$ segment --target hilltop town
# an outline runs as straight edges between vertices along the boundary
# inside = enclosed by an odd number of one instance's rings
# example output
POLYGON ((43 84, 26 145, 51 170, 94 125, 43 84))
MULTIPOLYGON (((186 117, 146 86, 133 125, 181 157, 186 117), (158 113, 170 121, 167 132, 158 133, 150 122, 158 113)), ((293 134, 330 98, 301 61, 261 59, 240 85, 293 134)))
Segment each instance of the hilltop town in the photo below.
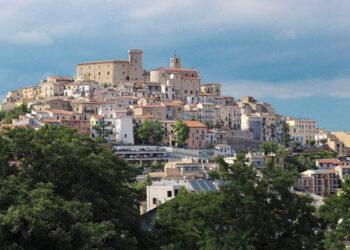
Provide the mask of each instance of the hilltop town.
POLYGON ((10 120, 2 120, 0 131, 17 127, 30 127, 36 130, 46 125, 63 126, 76 129, 79 134, 103 141, 117 154, 131 164, 139 164, 143 167, 138 176, 140 181, 148 175, 154 183, 147 190, 147 200, 141 209, 142 213, 154 209, 158 203, 174 198, 182 185, 199 193, 201 189, 217 190, 218 186, 213 182, 209 183, 207 173, 218 168, 217 164, 209 161, 219 155, 225 157, 225 162, 233 162, 238 152, 245 152, 257 169, 264 168, 267 161, 273 158, 275 164, 282 167, 286 164, 283 159, 258 151, 265 142, 272 142, 285 146, 285 150, 296 153, 315 152, 326 150, 337 152, 337 157, 328 159, 317 159, 314 168, 302 172, 299 182, 295 184, 295 189, 323 196, 329 193, 336 193, 342 179, 349 174, 350 136, 347 132, 333 132, 318 128, 314 120, 287 117, 276 113, 274 107, 251 96, 236 97, 224 94, 220 83, 202 83, 199 71, 193 68, 187 69, 181 67, 181 59, 176 54, 171 58, 169 67, 164 66, 148 71, 143 68, 143 50, 132 49, 128 51, 129 58, 125 60, 108 60, 77 63, 75 77, 50 76, 36 85, 9 91, 0 108, 6 112, 21 108, 26 111, 10 120), (184 141, 180 140, 180 125, 188 131, 184 141))

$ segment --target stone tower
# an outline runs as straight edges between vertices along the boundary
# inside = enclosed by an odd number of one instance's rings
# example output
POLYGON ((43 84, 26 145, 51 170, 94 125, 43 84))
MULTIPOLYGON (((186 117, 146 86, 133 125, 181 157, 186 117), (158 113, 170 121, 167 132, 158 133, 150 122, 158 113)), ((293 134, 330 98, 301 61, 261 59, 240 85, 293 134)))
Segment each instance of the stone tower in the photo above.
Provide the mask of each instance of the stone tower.
POLYGON ((178 56, 177 58, 176 52, 175 50, 174 56, 170 58, 170 68, 174 69, 175 68, 181 68, 181 60, 178 56))
POLYGON ((142 77, 143 72, 142 57, 143 51, 141 50, 134 49, 128 51, 129 56, 130 68, 130 80, 140 80, 144 79, 142 77))

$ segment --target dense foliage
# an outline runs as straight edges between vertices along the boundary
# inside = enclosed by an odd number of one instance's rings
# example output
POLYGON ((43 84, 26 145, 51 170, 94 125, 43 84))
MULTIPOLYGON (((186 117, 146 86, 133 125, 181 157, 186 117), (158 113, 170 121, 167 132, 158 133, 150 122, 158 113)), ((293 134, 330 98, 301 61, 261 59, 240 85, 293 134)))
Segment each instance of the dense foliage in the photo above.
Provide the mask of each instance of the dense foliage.
POLYGON ((12 119, 18 119, 20 115, 25 115, 26 113, 30 113, 30 109, 25 105, 21 105, 19 106, 14 108, 13 110, 3 111, 0 112, 0 121, 7 124, 11 124, 12 123, 12 119))
POLYGON ((124 160, 117 157, 109 150, 101 146, 89 138, 80 136, 73 130, 63 127, 45 127, 37 131, 28 128, 24 129, 18 128, 7 131, 0 139, 0 249, 67 249, 136 248, 141 239, 138 210, 137 193, 129 183, 134 179, 134 173, 124 160))
POLYGON ((349 242, 350 236, 350 212, 349 214, 350 206, 350 184, 346 182, 343 183, 341 193, 338 195, 333 195, 326 199, 324 206, 321 207, 319 211, 320 216, 324 219, 325 224, 327 225, 327 229, 324 241, 325 249, 345 249, 345 242, 349 242))
POLYGON ((152 144, 157 145, 161 143, 164 135, 165 135, 165 132, 163 126, 159 121, 155 121, 151 119, 146 119, 142 124, 137 126, 135 130, 135 135, 136 141, 139 141, 144 144, 152 144))
POLYGON ((297 175, 293 172, 284 171, 280 168, 268 167, 259 175, 252 167, 247 165, 247 160, 243 155, 239 155, 235 164, 229 165, 222 161, 220 163, 220 171, 217 176, 225 183, 221 187, 221 191, 216 193, 208 192, 197 195, 183 191, 173 200, 159 207, 159 211, 154 225, 158 240, 163 248, 168 249, 285 249, 319 248, 322 235, 319 220, 315 215, 315 209, 312 205, 312 198, 290 192, 290 188, 296 180, 297 175))
POLYGON ((285 155, 285 160, 284 158, 286 168, 289 170, 295 170, 299 172, 303 172, 303 171, 316 168, 316 164, 315 160, 318 159, 327 159, 334 158, 338 156, 338 153, 335 152, 330 150, 321 150, 323 151, 315 152, 306 152, 298 154, 289 154, 285 155))
POLYGON ((146 198, 146 186, 152 184, 149 175, 140 183, 134 183, 136 169, 128 165, 109 150, 90 138, 78 135, 74 130, 63 127, 50 127, 46 126, 37 131, 29 128, 17 128, 6 130, 0 137, 0 249, 7 249, 307 249, 343 249, 350 238, 350 184, 343 183, 340 195, 330 196, 318 210, 312 206, 312 197, 290 192, 290 188, 298 177, 296 169, 309 167, 314 159, 335 157, 337 153, 326 151, 290 155, 271 143, 264 144, 261 149, 266 153, 284 153, 289 169, 284 170, 270 164, 258 173, 248 162, 244 155, 238 154, 235 164, 229 165, 224 162, 222 157, 216 158, 220 166, 219 171, 210 173, 211 177, 220 180, 220 191, 196 194, 182 189, 174 199, 158 207, 151 234, 140 229, 139 201, 146 198), (295 160, 308 159, 308 162, 298 162, 293 167, 288 156, 295 160))
POLYGON ((177 145, 181 147, 185 145, 186 143, 186 141, 189 137, 190 130, 189 126, 185 123, 181 121, 177 121, 174 125, 174 133, 175 131, 177 145))

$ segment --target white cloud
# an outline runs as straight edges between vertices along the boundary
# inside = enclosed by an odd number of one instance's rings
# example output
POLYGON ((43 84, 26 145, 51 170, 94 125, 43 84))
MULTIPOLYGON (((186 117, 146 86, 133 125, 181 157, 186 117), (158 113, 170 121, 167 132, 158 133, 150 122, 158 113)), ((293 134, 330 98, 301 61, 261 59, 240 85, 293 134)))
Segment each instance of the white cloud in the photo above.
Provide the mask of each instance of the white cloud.
POLYGON ((43 45, 45 46, 53 44, 53 41, 51 37, 47 34, 40 32, 36 31, 32 31, 28 32, 19 31, 13 35, 7 38, 10 43, 21 45, 39 45, 39 46, 43 45))
POLYGON ((200 32, 206 34, 216 31, 218 27, 230 29, 239 28, 251 28, 269 30, 276 34, 276 39, 293 39, 309 32, 322 32, 328 36, 330 31, 338 31, 343 34, 345 28, 350 28, 350 17, 347 12, 350 7, 350 1, 342 0, 323 1, 315 0, 278 0, 274 1, 266 0, 234 0, 230 1, 224 0, 136 0, 132 1, 120 0, 116 1, 108 0, 63 0, 59 1, 47 0, 0 0, 0 39, 5 41, 4 37, 23 37, 31 44, 38 44, 34 32, 40 31, 42 45, 50 44, 54 40, 74 36, 93 36, 100 38, 102 34, 113 32, 122 37, 131 29, 134 35, 144 36, 148 34, 155 40, 173 39, 176 37, 200 32), (17 33, 13 34, 13 31, 23 31, 17 33), (28 30, 32 32, 22 32, 28 30))
POLYGON ((261 98, 267 97, 271 97, 279 99, 292 99, 296 98, 319 97, 327 97, 350 98, 350 76, 338 77, 330 80, 318 79, 314 79, 299 81, 277 82, 272 83, 272 82, 238 80, 224 83, 224 93, 230 93, 237 97, 248 95, 261 98))

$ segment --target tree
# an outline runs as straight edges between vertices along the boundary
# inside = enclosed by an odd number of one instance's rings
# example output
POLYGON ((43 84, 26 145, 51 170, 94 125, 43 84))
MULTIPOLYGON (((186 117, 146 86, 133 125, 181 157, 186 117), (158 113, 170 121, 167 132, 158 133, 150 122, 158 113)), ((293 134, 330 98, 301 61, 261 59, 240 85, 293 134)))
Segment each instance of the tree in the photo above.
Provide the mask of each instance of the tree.
POLYGON ((139 224, 138 193, 132 186, 135 175, 133 168, 107 148, 103 147, 87 136, 79 136, 75 130, 64 127, 50 127, 46 126, 36 131, 30 128, 16 128, 6 131, 4 135, 0 137, 0 187, 3 191, 0 197, 0 248, 25 249, 77 249, 136 248, 142 241, 142 236, 139 224))
POLYGON ((328 141, 328 140, 326 137, 325 139, 321 139, 320 142, 324 147, 327 143, 328 141))
POLYGON ((157 145, 157 144, 161 143, 162 140, 165 133, 163 126, 159 121, 155 121, 151 119, 146 119, 137 129, 137 138, 144 144, 153 144, 157 145))
POLYGON ((208 129, 212 129, 213 127, 209 121, 207 121, 206 120, 205 125, 208 129))
POLYGON ((177 121, 175 125, 173 126, 175 132, 177 145, 181 147, 185 145, 187 140, 189 137, 190 130, 189 126, 185 123, 181 121, 177 121))
POLYGON ((282 144, 286 147, 288 147, 291 140, 290 137, 289 131, 289 127, 287 123, 285 122, 283 122, 282 125, 282 144))
POLYGON ((146 200, 146 187, 152 185, 152 180, 148 173, 146 176, 141 182, 135 183, 135 188, 139 194, 139 200, 142 201, 146 200))
POLYGON ((213 149, 215 145, 213 144, 215 143, 209 142, 208 142, 206 146, 208 149, 213 149))
POLYGON ((106 122, 104 117, 102 117, 99 124, 98 124, 93 127, 96 132, 101 140, 103 141, 101 142, 105 142, 107 137, 112 134, 112 131, 105 129, 111 124, 108 122, 106 122))
POLYGON ((220 121, 217 121, 215 124, 215 128, 217 129, 221 129, 221 125, 220 121))
POLYGON ((319 244, 322 237, 319 220, 315 215, 315 209, 312 205, 313 199, 305 195, 300 195, 290 192, 290 188, 298 177, 293 171, 284 171, 280 168, 275 168, 271 163, 259 174, 248 164, 248 160, 243 154, 238 154, 235 163, 231 165, 226 164, 222 158, 217 158, 220 165, 220 171, 210 176, 220 178, 222 184, 219 192, 208 192, 197 195, 193 193, 180 192, 177 197, 159 207, 154 226, 156 237, 164 248, 183 249, 287 249, 320 248, 319 244))
POLYGON ((5 118, 6 114, 6 112, 2 110, 0 110, 0 122, 5 118))
POLYGON ((7 124, 11 124, 13 119, 18 119, 20 115, 24 115, 31 112, 31 111, 32 110, 25 105, 23 104, 19 106, 14 108, 13 110, 9 110, 1 114, 3 115, 1 116, 5 115, 5 117, 2 117, 2 122, 7 124))
POLYGON ((278 143, 276 143, 272 141, 270 142, 264 142, 260 147, 260 152, 262 152, 266 155, 268 155, 272 153, 276 153, 277 152, 279 148, 277 144, 278 143))
POLYGON ((316 140, 314 139, 310 139, 309 141, 309 145, 314 146, 316 144, 316 140))
POLYGON ((339 195, 332 195, 327 199, 324 200, 324 205, 319 208, 318 213, 324 221, 326 228, 326 232, 324 241, 324 249, 345 249, 345 242, 348 242, 350 238, 350 216, 349 212, 350 206, 350 184, 347 182, 342 183, 342 188, 339 195))

